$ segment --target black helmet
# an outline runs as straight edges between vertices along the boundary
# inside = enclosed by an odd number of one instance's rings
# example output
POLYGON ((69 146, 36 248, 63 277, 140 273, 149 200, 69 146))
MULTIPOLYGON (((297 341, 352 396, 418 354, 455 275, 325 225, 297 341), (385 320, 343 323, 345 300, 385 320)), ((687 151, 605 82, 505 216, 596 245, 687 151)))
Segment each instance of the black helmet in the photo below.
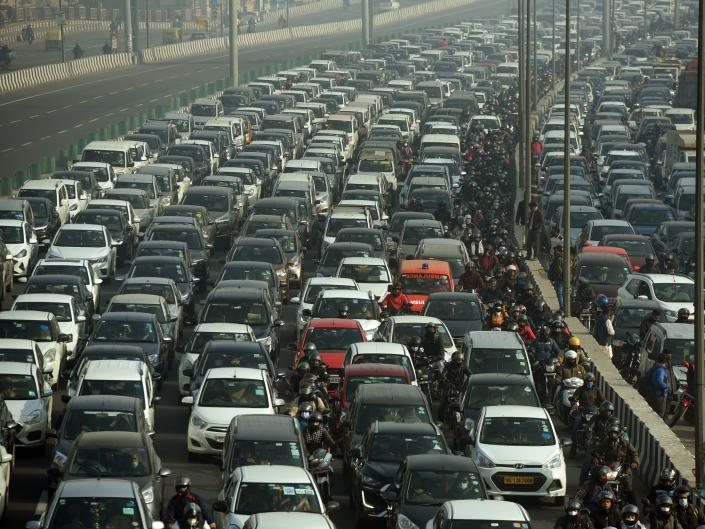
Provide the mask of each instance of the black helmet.
POLYGON ((604 401, 600 406, 600 413, 605 412, 610 411, 608 412, 614 413, 615 409, 614 404, 609 401, 604 401))
POLYGON ((431 330, 432 328, 435 332, 437 329, 437 328, 435 324, 431 322, 430 322, 426 324, 425 327, 426 330, 431 330))
POLYGON ((199 505, 194 502, 188 503, 184 512, 183 518, 186 523, 186 527, 200 527, 202 524, 203 515, 202 517, 202 511, 199 505))
POLYGON ((311 364, 315 361, 320 363, 321 361, 322 363, 322 357, 320 353, 317 350, 311 351, 308 356, 308 360, 311 364))
POLYGON ((311 423, 322 423, 323 421, 323 417, 321 413, 322 412, 316 411, 312 413, 310 420, 311 423))
POLYGON ((308 357, 309 356, 311 352, 317 351, 317 346, 312 342, 306 342, 303 347, 303 352, 306 357, 308 357))
POLYGON ((617 424, 612 423, 608 424, 605 430, 606 434, 612 438, 615 439, 619 436, 621 432, 620 428, 618 424, 617 424))
POLYGON ((598 502, 600 502, 604 500, 609 500, 612 502, 616 501, 615 500, 615 496, 612 490, 606 489, 601 491, 598 495, 598 502))
POLYGON ((188 476, 182 475, 184 476, 179 476, 175 481, 175 488, 177 492, 180 492, 180 489, 184 487, 185 487, 187 491, 190 487, 191 485, 191 480, 188 476))
POLYGON ((628 504, 623 507, 621 512, 623 517, 628 514, 635 515, 638 520, 639 514, 639 510, 637 506, 633 504, 628 504))
POLYGON ((569 515, 577 515, 581 511, 583 507, 582 503, 579 499, 573 498, 568 501, 566 505, 565 510, 569 515))
POLYGON ((299 415, 308 414, 304 416, 304 418, 308 418, 315 411, 315 407, 312 402, 308 401, 300 404, 298 410, 299 415))
POLYGON ((656 506, 658 511, 660 515, 670 516, 671 512, 672 512, 673 502, 672 498, 667 494, 661 494, 656 499, 656 506))
POLYGON ((301 376, 303 377, 304 375, 310 371, 310 365, 307 361, 303 360, 298 363, 297 369, 297 373, 301 376))
POLYGON ((605 484, 611 471, 610 467, 604 465, 597 468, 595 476, 600 484, 605 484))
POLYGON ((682 497, 689 497, 691 492, 691 490, 688 486, 684 485, 679 485, 675 490, 675 496, 682 497))
POLYGON ((505 330, 511 332, 518 332, 519 330, 519 326, 517 322, 515 321, 511 320, 507 322, 505 326, 505 330))
POLYGON ((686 308, 682 308, 678 310, 677 316, 679 319, 684 318, 682 319, 687 319, 690 317, 690 313, 689 309, 686 308))
POLYGON ((409 348, 410 347, 421 347, 423 342, 420 336, 414 336, 412 337, 411 337, 408 343, 409 348))
POLYGON ((305 374, 302 378, 300 382, 300 385, 306 385, 315 386, 318 382, 318 376, 315 374, 310 372, 305 374))
POLYGON ((452 363, 453 362, 462 364, 464 360, 464 356, 462 352, 460 351, 456 351, 452 354, 451 359, 452 363))
POLYGON ((595 377, 594 373, 590 372, 589 372, 585 374, 584 381, 587 382, 593 382, 595 381, 595 377))

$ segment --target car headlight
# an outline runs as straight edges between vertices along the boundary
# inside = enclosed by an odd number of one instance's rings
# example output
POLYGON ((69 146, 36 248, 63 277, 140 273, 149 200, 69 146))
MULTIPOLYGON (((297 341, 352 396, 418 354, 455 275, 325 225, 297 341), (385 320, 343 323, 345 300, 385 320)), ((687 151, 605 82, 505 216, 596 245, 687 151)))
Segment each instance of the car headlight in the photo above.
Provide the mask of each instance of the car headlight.
POLYGON ((63 472, 64 466, 67 460, 67 457, 68 456, 57 450, 54 455, 52 462, 52 467, 53 467, 63 472))
POLYGON ((561 459, 561 455, 557 452, 553 457, 543 464, 543 468, 547 469, 551 469, 560 468, 562 463, 561 459))
POLYGON ((52 363, 55 361, 56 355, 56 350, 54 349, 49 349, 44 355, 44 356, 45 363, 52 363))
POLYGON ((157 352, 153 353, 150 353, 148 356, 149 361, 152 363, 156 364, 159 360, 159 353, 157 352))
POLYGON ((399 512, 397 515, 396 525, 397 529, 419 529, 417 525, 412 522, 409 518, 399 512))
POLYGON ((142 491, 142 495, 144 500, 147 504, 153 503, 154 499, 154 490, 152 486, 148 487, 142 491))
POLYGON ((245 194, 249 196, 255 195, 254 194, 255 190, 253 189, 247 189, 246 191, 245 189, 245 194))
POLYGON ((381 482, 374 478, 370 476, 365 474, 360 474, 362 484, 371 487, 379 487, 382 485, 381 482))
POLYGON ((203 429, 207 426, 207 422, 197 414, 193 414, 191 418, 191 423, 195 428, 199 429, 203 429))
POLYGON ((26 249, 22 249, 21 251, 14 255, 15 260, 16 259, 20 259, 26 257, 28 253, 26 249))
POLYGON ((495 466, 491 459, 482 452, 478 450, 476 453, 476 462, 479 467, 488 468, 494 468, 495 466))
POLYGON ((93 261, 96 263, 104 263, 108 261, 109 255, 110 254, 105 254, 105 255, 98 257, 93 261))
POLYGON ((41 410, 36 410, 21 418, 20 422, 26 425, 31 425, 39 423, 41 419, 41 410))

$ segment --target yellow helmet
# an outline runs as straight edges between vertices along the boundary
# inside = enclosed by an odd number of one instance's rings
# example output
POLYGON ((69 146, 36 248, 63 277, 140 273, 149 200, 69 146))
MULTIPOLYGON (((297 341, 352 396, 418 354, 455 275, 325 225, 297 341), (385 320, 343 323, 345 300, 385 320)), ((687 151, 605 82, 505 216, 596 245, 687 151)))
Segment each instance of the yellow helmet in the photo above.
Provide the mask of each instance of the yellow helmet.
POLYGON ((581 342, 579 338, 575 336, 573 336, 569 339, 568 343, 571 348, 579 347, 581 344, 581 342))

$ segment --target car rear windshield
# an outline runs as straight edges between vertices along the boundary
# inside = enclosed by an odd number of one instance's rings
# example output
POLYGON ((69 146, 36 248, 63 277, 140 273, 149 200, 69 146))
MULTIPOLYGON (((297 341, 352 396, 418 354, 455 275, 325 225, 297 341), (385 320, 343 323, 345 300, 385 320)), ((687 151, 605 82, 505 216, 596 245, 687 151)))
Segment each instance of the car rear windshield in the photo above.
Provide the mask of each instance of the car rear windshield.
POLYGON ((229 470, 233 470, 238 467, 246 465, 282 465, 303 467, 303 462, 301 448, 297 442, 293 441, 270 441, 238 440, 234 445, 233 451, 229 464, 229 470))
POLYGON ((184 348, 185 353, 193 352, 195 354, 200 354, 204 349, 207 343, 214 340, 225 340, 235 342, 248 342, 252 341, 249 333, 223 332, 195 332, 184 348))
POLYGON ((137 380, 107 380, 85 379, 79 391, 79 395, 113 395, 133 397, 144 401, 144 391, 141 381, 137 380))
POLYGON ((72 322, 72 315, 70 303, 51 302, 45 301, 33 301, 31 302, 19 301, 14 304, 13 310, 31 310, 52 313, 58 322, 72 322))
POLYGON ((319 351, 330 351, 334 350, 341 351, 345 351, 350 344, 360 342, 365 339, 357 328, 339 328, 315 327, 310 329, 305 338, 304 343, 313 342, 319 351))
POLYGON ((229 203, 226 196, 214 194, 209 194, 187 193, 181 204, 188 205, 202 206, 211 211, 215 211, 220 212, 229 211, 229 203))
POLYGON ((470 389, 469 395, 466 401, 465 408, 471 410, 477 410, 485 406, 513 405, 534 406, 538 407, 541 405, 536 398, 536 394, 532 386, 528 384, 473 384, 470 389))
POLYGON ((71 410, 64 419, 65 426, 63 438, 70 440, 74 439, 84 432, 117 431, 137 432, 137 421, 134 413, 125 411, 97 410, 79 410, 71 410))
POLYGON ((52 332, 52 327, 50 321, 16 320, 0 320, 0 338, 27 339, 39 342, 49 342, 54 341, 54 336, 52 332))
MULTIPOLYGON (((393 433, 395 434, 375 434, 369 454, 370 461, 394 463, 401 463, 408 456, 414 455, 435 454, 447 454, 441 435, 410 435, 393 433)), ((402 411, 409 413, 414 413, 407 408, 402 411)))
POLYGON ((364 376, 353 376, 348 378, 347 382, 345 398, 349 401, 353 398, 358 387, 364 384, 376 384, 380 383, 393 384, 408 384, 408 381, 406 377, 398 376, 374 375, 366 375, 364 376))
POLYGON ((365 433, 368 429, 370 425, 376 421, 385 422, 424 423, 429 423, 431 419, 426 409, 423 405, 401 405, 369 404, 363 404, 360 409, 355 426, 355 432, 359 434, 365 433))
POLYGON ((217 378, 208 378, 200 392, 199 407, 206 407, 252 408, 267 408, 269 404, 264 384, 262 380, 247 379, 217 378))
POLYGON ((472 348, 469 360, 469 365, 471 372, 475 374, 480 373, 529 374, 529 369, 526 360, 526 355, 522 349, 500 349, 472 348))

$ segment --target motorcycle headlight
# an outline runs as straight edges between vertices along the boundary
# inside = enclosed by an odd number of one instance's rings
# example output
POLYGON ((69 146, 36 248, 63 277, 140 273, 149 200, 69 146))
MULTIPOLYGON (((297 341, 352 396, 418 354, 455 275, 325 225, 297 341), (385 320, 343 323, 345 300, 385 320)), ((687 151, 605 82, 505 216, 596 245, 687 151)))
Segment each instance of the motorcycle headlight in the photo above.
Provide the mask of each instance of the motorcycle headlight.
POLYGON ((52 463, 52 467, 53 467, 63 472, 64 466, 67 460, 67 455, 62 453, 63 452, 56 451, 53 458, 52 463))
POLYGON ((154 490, 152 486, 148 487, 142 491, 142 495, 144 500, 147 504, 153 503, 154 499, 154 490))
POLYGON ((20 422, 26 425, 31 425, 39 423, 41 419, 41 410, 36 410, 21 418, 20 422))
POLYGON ((28 253, 26 249, 22 249, 21 251, 14 255, 14 258, 19 259, 26 257, 28 253))
POLYGON ((203 429, 207 426, 207 422, 197 414, 193 414, 191 418, 191 423, 195 428, 199 429, 203 429))
POLYGON ((479 467, 488 468, 494 468, 495 466, 491 459, 482 452, 478 450, 476 458, 476 462, 479 467))
POLYGON ((561 464, 562 464, 561 459, 560 453, 556 453, 554 456, 543 464, 543 468, 547 469, 551 469, 560 468, 561 464))
POLYGON ((413 523, 410 519, 402 514, 397 514, 396 529, 419 529, 417 525, 413 523))

